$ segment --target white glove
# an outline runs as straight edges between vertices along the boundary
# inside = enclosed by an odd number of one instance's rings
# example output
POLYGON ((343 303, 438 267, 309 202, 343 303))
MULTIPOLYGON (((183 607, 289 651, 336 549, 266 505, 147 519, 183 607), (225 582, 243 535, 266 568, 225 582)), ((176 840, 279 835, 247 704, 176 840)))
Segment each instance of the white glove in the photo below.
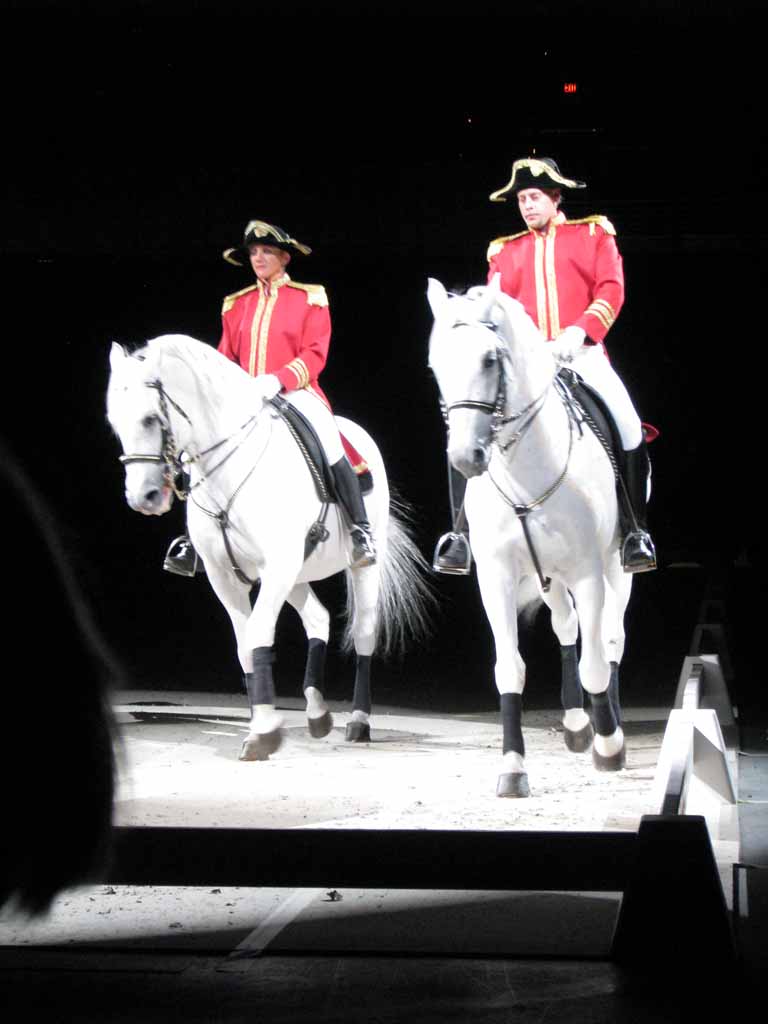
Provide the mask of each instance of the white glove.
POLYGON ((558 362, 569 363, 578 355, 583 345, 586 333, 583 329, 574 325, 568 327, 551 343, 552 347, 552 353, 558 362))
POLYGON ((253 378, 253 388, 256 394, 262 401, 266 401, 276 396, 280 391, 282 386, 278 378, 273 374, 261 374, 253 378))

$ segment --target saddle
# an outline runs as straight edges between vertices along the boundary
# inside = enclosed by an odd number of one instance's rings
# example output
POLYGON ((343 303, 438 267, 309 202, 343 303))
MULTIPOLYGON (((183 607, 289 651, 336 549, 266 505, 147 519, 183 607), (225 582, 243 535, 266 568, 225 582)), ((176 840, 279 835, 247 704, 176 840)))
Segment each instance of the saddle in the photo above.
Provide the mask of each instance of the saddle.
MULTIPOLYGON (((624 455, 620 434, 608 407, 600 394, 584 381, 576 371, 568 367, 564 367, 559 371, 558 377, 582 411, 584 420, 606 449, 616 474, 623 471, 624 455)), ((641 425, 645 442, 650 443, 659 436, 658 428, 643 421, 641 425)))
POLYGON ((579 408, 580 414, 577 418, 577 422, 587 424, 605 449, 613 467, 617 480, 623 469, 623 447, 618 429, 608 407, 601 396, 581 378, 579 374, 571 368, 563 367, 558 374, 558 380, 564 385, 566 393, 579 408))
MULTIPOLYGON (((285 399, 278 395, 269 402, 285 422, 307 462, 319 500, 325 503, 337 503, 338 499, 331 469, 327 457, 314 429, 306 417, 285 399)), ((349 441, 341 434, 343 448, 357 476, 363 494, 369 493, 373 487, 373 478, 366 462, 349 441)))

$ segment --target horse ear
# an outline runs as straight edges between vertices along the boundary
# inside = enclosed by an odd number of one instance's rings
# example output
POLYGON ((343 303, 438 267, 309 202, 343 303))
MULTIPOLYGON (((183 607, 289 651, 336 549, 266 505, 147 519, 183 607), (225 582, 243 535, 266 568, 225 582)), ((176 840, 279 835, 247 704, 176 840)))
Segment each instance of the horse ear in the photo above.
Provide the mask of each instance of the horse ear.
POLYGON ((447 300, 447 293, 443 285, 437 280, 432 278, 428 278, 427 298, 434 317, 437 317, 440 310, 445 304, 447 300))
POLYGON ((483 301, 483 310, 480 319, 491 322, 491 312, 496 304, 501 293, 500 273, 496 273, 486 287, 484 292, 483 301))
POLYGON ((110 364, 112 369, 115 369, 123 362, 127 355, 123 347, 118 342, 112 342, 110 353, 110 364))

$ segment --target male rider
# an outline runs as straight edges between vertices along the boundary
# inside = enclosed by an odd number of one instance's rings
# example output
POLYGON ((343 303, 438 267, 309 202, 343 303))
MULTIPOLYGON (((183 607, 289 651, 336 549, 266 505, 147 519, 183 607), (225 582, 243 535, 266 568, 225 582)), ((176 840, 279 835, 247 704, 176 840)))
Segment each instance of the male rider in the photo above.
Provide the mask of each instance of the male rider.
MULTIPOLYGON (((583 182, 565 178, 551 158, 528 157, 514 162, 509 183, 489 196, 492 201, 506 201, 506 193, 513 192, 527 230, 493 240, 488 247, 488 282, 499 273, 501 290, 521 302, 560 363, 569 364, 604 400, 615 421, 624 450, 619 497, 624 527, 622 561, 625 572, 642 572, 656 568, 655 548, 646 526, 647 487, 650 467, 642 423, 623 384, 610 363, 603 341, 624 303, 623 267, 612 224, 604 216, 596 215, 569 221, 559 208, 563 191, 587 187, 583 182)), ((439 539, 433 565, 438 572, 468 573, 471 558, 467 536, 457 528, 439 539)), ((458 516, 467 482, 451 467, 450 480, 454 516, 458 516)))

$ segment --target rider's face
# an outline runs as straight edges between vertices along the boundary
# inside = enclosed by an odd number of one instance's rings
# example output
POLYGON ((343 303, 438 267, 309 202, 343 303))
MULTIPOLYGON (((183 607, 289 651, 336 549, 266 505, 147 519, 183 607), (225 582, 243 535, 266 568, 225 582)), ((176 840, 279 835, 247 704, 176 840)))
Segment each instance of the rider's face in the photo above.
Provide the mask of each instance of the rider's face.
POLYGON ((281 276, 290 259, 290 254, 279 248, 268 245, 257 244, 249 246, 249 257, 252 268, 259 279, 268 283, 281 276))
POLYGON ((522 189, 517 194, 519 208, 522 217, 528 227, 535 230, 543 230, 557 213, 560 194, 557 190, 545 191, 536 188, 522 189))

